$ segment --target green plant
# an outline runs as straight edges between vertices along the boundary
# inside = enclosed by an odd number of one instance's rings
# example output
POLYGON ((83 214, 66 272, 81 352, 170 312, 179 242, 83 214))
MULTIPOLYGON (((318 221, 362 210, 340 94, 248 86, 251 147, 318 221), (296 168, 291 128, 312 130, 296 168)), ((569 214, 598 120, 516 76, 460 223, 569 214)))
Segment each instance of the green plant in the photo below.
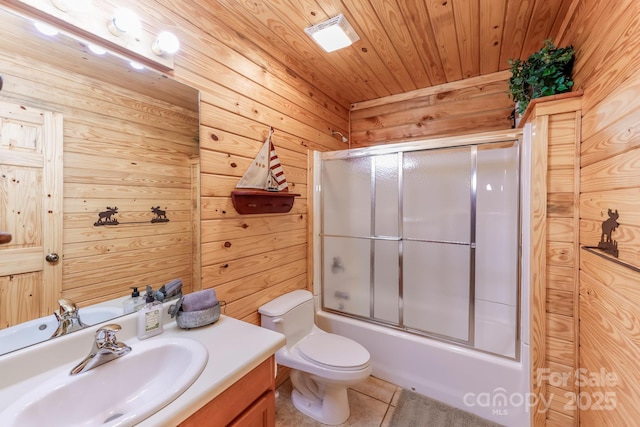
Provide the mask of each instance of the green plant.
POLYGON ((517 112, 522 114, 525 110, 531 99, 570 91, 573 84, 571 76, 574 59, 574 50, 572 46, 557 49, 549 38, 540 50, 530 55, 526 60, 516 59, 509 59, 508 62, 512 75, 509 80, 509 88, 512 98, 517 104, 517 112))

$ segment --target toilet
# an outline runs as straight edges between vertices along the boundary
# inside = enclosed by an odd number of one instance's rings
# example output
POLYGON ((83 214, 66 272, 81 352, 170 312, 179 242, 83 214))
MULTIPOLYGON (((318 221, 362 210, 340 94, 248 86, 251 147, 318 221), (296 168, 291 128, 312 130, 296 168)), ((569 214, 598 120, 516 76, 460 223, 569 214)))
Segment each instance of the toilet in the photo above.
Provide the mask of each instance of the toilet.
POLYGON ((370 354, 363 346, 348 338, 326 332, 316 327, 314 319, 314 301, 311 292, 304 290, 297 290, 281 296, 260 307, 261 321, 262 327, 282 333, 286 338, 286 345, 275 353, 276 363, 292 368, 290 376, 293 387, 291 398, 293 404, 296 409, 319 422, 330 425, 341 424, 349 418, 350 412, 347 394, 347 388, 367 379, 371 372, 370 354))

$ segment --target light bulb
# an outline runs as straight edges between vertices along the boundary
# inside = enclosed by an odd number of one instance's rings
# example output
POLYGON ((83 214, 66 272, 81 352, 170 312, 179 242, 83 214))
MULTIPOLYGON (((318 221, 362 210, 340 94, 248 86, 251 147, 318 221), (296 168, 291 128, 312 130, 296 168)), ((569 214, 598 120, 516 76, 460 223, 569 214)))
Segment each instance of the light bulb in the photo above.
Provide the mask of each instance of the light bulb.
POLYGON ((51 0, 51 2, 55 7, 61 11, 66 12, 70 11, 70 5, 68 1, 66 0, 51 0))
POLYGON ((35 22, 34 24, 37 29, 43 34, 49 36, 53 36, 57 35, 59 31, 55 28, 48 24, 47 24, 40 22, 35 22))
POLYGON ((108 28, 112 34, 119 36, 124 33, 130 32, 135 34, 139 31, 141 26, 139 18, 134 12, 129 9, 123 8, 119 8, 115 11, 113 19, 109 23, 108 28))
POLYGON ((172 54, 176 53, 179 49, 180 43, 177 37, 173 34, 169 32, 164 31, 159 34, 157 38, 154 42, 152 46, 152 50, 155 54, 160 56, 166 53, 168 54, 172 54))
POLYGON ((95 54, 100 55, 102 55, 106 53, 108 51, 100 46, 93 44, 89 43, 88 46, 89 50, 95 54))

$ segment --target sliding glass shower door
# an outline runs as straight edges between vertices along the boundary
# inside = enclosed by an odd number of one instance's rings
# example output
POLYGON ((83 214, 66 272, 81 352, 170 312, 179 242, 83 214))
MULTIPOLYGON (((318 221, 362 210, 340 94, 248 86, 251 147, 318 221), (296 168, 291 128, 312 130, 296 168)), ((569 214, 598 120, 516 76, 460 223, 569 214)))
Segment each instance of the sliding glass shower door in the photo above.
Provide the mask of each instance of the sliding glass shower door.
POLYGON ((370 153, 365 150, 354 150, 346 156, 344 152, 324 153, 321 163, 321 220, 322 308, 347 315, 508 356, 513 355, 517 338, 518 286, 518 143, 512 142, 431 149, 407 148, 370 153), (493 332, 499 329, 498 324, 507 325, 498 339, 493 332))
POLYGON ((402 212, 403 216, 403 277, 402 296, 405 327, 429 332, 465 342, 469 341, 470 298, 471 244, 473 240, 471 223, 473 174, 472 151, 471 147, 443 150, 429 150, 404 153, 403 168, 402 212))

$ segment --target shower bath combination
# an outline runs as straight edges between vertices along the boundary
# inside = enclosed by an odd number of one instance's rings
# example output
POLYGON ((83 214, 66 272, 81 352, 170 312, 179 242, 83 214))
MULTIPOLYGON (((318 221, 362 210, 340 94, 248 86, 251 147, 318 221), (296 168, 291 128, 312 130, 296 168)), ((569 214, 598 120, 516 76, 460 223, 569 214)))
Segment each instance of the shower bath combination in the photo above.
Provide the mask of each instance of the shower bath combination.
MULTIPOLYGON (((424 141, 316 154, 316 200, 315 207, 316 289, 321 309, 317 314, 318 326, 359 341, 371 352, 375 375, 467 410, 461 400, 465 393, 492 386, 519 391, 525 390, 527 358, 521 339, 520 240, 520 183, 521 141, 512 137, 488 141, 484 138, 448 139, 450 143, 424 141), (446 390, 450 395, 432 396, 439 391, 446 390), (473 383, 479 371, 484 379, 473 383)), ((492 419, 478 407, 479 415, 492 419)), ((513 418, 520 413, 512 409, 513 418)))

